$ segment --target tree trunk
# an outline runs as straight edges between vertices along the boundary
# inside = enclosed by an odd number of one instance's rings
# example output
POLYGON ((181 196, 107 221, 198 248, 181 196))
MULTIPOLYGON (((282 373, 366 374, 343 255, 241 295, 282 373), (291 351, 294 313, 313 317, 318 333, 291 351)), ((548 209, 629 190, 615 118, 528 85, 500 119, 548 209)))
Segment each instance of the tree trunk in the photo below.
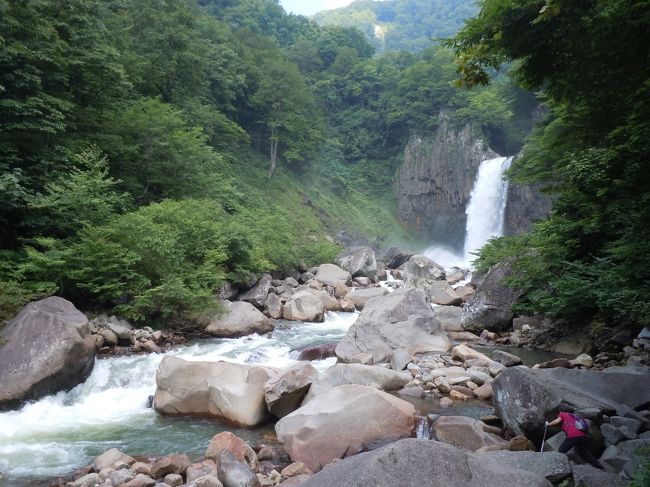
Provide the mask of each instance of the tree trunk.
POLYGON ((276 129, 274 127, 271 134, 271 166, 268 173, 268 179, 272 178, 276 168, 277 160, 277 154, 278 142, 275 137, 276 133, 276 129))

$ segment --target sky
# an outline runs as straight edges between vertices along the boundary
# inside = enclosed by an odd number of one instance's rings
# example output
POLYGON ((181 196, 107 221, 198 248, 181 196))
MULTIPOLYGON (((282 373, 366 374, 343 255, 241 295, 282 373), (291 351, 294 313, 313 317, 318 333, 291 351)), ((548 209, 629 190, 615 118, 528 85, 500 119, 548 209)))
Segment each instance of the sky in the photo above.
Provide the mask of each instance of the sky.
POLYGON ((311 15, 317 12, 330 9, 347 6, 351 3, 351 0, 280 0, 280 3, 287 12, 296 14, 307 15, 311 15))

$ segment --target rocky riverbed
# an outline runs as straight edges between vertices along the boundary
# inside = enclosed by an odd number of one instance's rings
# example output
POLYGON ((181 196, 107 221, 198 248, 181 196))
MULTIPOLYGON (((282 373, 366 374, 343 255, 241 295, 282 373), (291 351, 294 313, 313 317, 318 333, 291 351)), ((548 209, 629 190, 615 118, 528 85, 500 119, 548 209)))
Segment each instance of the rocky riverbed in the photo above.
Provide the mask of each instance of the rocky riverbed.
MULTIPOLYGON (((631 340, 626 349, 589 355, 573 348, 573 354, 525 366, 515 349, 498 349, 504 345, 524 346, 549 329, 537 320, 513 317, 511 292, 502 290, 503 266, 470 285, 463 269, 444 269, 428 259, 392 249, 381 263, 368 247, 342 254, 335 264, 326 264, 280 280, 264 275, 245 293, 236 295, 233 289, 221 289, 225 313, 205 320, 205 333, 216 337, 179 346, 183 338, 145 328, 137 331, 118 318, 102 316, 90 321, 71 304, 54 297, 28 306, 5 328, 10 354, 0 354, 7 370, 30 370, 17 381, 5 373, 4 405, 11 408, 25 400, 38 401, 0 416, 11 433, 0 441, 0 470, 9 470, 3 481, 20 485, 38 465, 7 465, 6 456, 13 438, 25 438, 19 427, 9 428, 11 422, 47 421, 47 408, 58 401, 58 412, 84 404, 84 387, 91 389, 105 374, 105 364, 121 362, 134 373, 128 381, 95 391, 86 411, 100 409, 117 421, 123 416, 148 420, 134 430, 153 439, 146 449, 95 448, 94 462, 52 484, 78 486, 202 485, 247 486, 376 485, 382 479, 392 485, 548 485, 570 479, 587 485, 622 485, 640 464, 637 449, 650 445, 650 391, 642 385, 649 380, 647 330, 631 340), (556 452, 563 434, 550 430, 541 454, 544 421, 554 418, 561 402, 569 403, 591 421, 593 445, 606 471, 595 470, 570 451, 569 456, 556 452), (28 337, 37 331, 39 319, 55 324, 70 337, 63 348, 55 334, 37 366, 19 367, 21 351, 29 350, 28 337), (183 436, 180 447, 170 450, 178 424, 199 425, 200 434, 183 436), (126 356, 101 359, 89 373, 88 359, 96 353, 126 356), (387 470, 377 469, 388 457, 396 466, 387 470), (155 449, 156 438, 167 438, 166 447, 155 449), (82 365, 65 375, 73 358, 82 365), (70 393, 47 394, 75 386, 70 393), (275 423, 273 434, 267 435, 264 430, 275 423), (151 393, 153 409, 145 408, 151 393), (46 355, 65 358, 47 361, 46 355), (226 430, 213 437, 214 429, 226 430)), ((92 424, 75 427, 80 437, 93 438, 92 424)))

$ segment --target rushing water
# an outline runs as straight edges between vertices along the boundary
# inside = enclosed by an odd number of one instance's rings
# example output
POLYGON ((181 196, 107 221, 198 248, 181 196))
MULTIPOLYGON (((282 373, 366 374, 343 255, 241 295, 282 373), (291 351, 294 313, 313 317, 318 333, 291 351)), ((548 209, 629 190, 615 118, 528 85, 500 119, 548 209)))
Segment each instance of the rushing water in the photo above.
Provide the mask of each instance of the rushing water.
MULTIPOLYGON (((228 428, 214 421, 163 417, 147 406, 148 398, 155 393, 155 375, 163 354, 152 354, 101 359, 97 361, 94 369, 87 381, 68 392, 63 392, 26 405, 20 410, 0 413, 0 471, 6 480, 0 479, 0 485, 23 485, 28 479, 47 478, 68 474, 75 469, 91 462, 96 455, 114 446, 133 455, 158 455, 176 452, 185 452, 198 457, 203 453, 210 438, 216 433, 228 429, 248 441, 260 441, 263 434, 270 431, 270 427, 249 430, 228 428)), ((340 340, 357 318, 358 313, 328 313, 324 323, 292 323, 278 320, 274 332, 265 336, 253 335, 237 339, 216 339, 197 341, 166 353, 190 360, 216 361, 221 360, 242 363, 252 363, 281 368, 296 363, 289 353, 294 348, 340 340)), ((335 358, 311 363, 318 368, 325 368, 335 363, 335 358)))

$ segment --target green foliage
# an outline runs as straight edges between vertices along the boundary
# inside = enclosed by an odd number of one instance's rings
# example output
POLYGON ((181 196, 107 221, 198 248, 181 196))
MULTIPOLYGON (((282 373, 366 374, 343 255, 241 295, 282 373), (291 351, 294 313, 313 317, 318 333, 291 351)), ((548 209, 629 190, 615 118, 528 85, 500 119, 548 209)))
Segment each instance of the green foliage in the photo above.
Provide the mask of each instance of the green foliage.
POLYGON ((645 458, 633 473, 632 477, 630 481, 627 485, 629 487, 647 487, 650 483, 650 460, 648 460, 650 453, 650 448, 641 448, 637 453, 641 458, 645 458))

